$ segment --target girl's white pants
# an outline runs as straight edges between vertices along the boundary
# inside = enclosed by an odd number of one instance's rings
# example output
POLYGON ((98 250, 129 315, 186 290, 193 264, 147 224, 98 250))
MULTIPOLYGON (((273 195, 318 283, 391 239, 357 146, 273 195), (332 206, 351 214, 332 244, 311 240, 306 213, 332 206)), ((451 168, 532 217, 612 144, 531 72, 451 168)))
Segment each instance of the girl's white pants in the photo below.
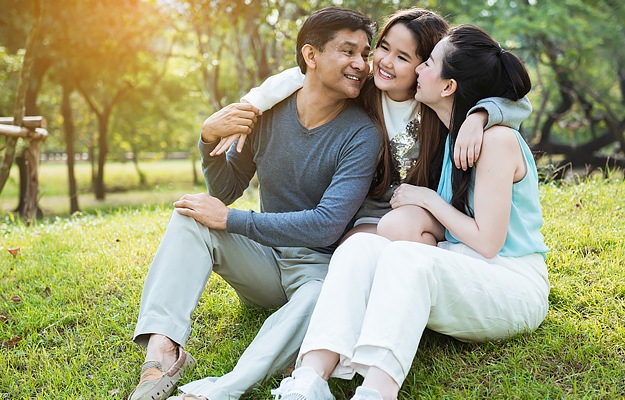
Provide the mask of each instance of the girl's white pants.
POLYGON ((499 257, 485 259, 466 245, 443 242, 437 247, 406 241, 392 242, 382 237, 366 233, 357 233, 338 248, 332 258, 327 276, 298 357, 297 366, 301 363, 302 356, 313 350, 325 349, 340 354, 340 361, 331 376, 350 380, 356 372, 364 376, 370 366, 376 366, 386 372, 401 386, 410 368, 425 327, 464 341, 481 341, 501 339, 521 332, 535 330, 547 315, 549 286, 546 265, 540 253, 519 257, 499 257))

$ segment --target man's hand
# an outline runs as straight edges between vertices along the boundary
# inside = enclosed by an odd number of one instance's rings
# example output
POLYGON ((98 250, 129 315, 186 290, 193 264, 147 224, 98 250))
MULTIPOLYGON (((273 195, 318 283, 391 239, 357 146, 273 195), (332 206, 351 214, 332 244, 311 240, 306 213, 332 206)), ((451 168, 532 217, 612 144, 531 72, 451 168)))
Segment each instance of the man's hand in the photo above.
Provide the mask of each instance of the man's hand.
POLYGON ((225 230, 227 225, 227 217, 230 209, 223 204, 220 200, 205 193, 198 194, 186 194, 173 204, 176 211, 180 214, 191 217, 207 227, 212 229, 225 230))
POLYGON ((225 107, 212 115, 204 121, 202 128, 202 140, 207 143, 215 141, 223 137, 240 134, 247 134, 251 133, 253 127, 257 120, 257 116, 262 114, 260 110, 251 104, 245 103, 234 103, 225 107))

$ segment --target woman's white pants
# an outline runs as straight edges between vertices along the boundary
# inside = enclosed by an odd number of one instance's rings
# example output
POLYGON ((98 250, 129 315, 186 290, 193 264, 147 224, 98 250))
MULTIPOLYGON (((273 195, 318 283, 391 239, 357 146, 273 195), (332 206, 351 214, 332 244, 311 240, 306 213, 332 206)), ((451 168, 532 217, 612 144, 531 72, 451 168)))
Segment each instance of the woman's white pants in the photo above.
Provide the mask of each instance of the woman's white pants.
POLYGON ((386 372, 401 386, 410 368, 425 327, 464 341, 481 341, 501 339, 521 332, 535 330, 547 315, 549 286, 546 266, 540 253, 519 257, 499 257, 485 259, 466 245, 443 242, 437 247, 411 242, 400 241, 394 242, 373 234, 358 233, 347 240, 334 254, 298 358, 298 366, 303 355, 313 350, 325 349, 340 354, 340 361, 331 376, 351 379, 356 372, 364 376, 370 366, 376 366, 386 372))

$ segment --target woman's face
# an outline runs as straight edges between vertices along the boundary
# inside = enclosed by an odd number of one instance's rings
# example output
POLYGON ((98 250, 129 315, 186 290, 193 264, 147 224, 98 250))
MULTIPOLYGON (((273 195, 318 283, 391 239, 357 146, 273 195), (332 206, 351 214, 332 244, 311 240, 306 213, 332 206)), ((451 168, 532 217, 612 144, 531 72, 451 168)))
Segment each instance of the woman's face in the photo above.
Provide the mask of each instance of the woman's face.
POLYGON ((417 81, 417 90, 415 96, 416 100, 430 106, 434 104, 444 97, 440 96, 447 85, 448 79, 441 79, 442 62, 445 54, 445 47, 448 43, 446 38, 438 42, 428 59, 416 67, 417 81))
POLYGON ((414 94, 416 79, 415 68, 423 61, 416 54, 417 44, 413 37, 412 33, 403 23, 396 23, 379 42, 373 57, 373 68, 375 85, 382 91, 386 91, 391 99, 395 101, 404 101, 410 99, 414 94))

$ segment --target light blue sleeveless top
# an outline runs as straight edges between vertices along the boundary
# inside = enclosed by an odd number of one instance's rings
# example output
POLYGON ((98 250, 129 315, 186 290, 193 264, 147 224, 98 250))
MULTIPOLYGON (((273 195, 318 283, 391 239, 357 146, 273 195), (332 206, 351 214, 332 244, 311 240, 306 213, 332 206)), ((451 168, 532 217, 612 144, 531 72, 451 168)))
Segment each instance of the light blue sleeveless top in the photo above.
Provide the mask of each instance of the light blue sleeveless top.
MULTIPOLYGON (((518 257, 534 253, 540 253, 546 258, 545 254, 549 249, 544 243, 544 238, 540 231, 543 223, 541 206, 539 201, 537 169, 531 151, 519 132, 515 131, 524 157, 527 171, 524 178, 513 185, 510 219, 506 239, 503 247, 497 255, 509 257, 518 257)), ((445 144, 445 152, 439 185, 437 191, 440 196, 450 204, 452 195, 451 173, 454 166, 450 156, 449 141, 449 134, 445 144)), ((474 168, 468 196, 470 207, 473 208, 473 202, 475 178, 475 170, 474 168)), ((445 235, 447 241, 454 243, 461 243, 447 229, 445 235)))

